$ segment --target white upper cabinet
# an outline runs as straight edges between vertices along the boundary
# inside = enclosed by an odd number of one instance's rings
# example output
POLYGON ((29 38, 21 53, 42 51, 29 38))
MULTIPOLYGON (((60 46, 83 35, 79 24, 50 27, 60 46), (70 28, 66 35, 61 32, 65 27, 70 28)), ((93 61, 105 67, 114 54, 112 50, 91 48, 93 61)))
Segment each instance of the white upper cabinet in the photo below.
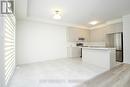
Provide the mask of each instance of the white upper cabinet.
POLYGON ((81 29, 69 28, 67 32, 67 40, 70 42, 77 42, 79 38, 85 38, 85 42, 89 41, 89 30, 81 29))

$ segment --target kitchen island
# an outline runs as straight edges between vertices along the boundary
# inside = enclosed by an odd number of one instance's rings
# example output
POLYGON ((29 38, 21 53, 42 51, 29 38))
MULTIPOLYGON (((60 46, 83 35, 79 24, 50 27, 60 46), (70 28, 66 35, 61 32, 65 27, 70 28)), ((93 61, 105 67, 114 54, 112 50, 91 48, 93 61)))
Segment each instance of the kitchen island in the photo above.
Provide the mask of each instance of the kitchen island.
POLYGON ((109 69, 115 66, 116 66, 116 49, 114 48, 107 48, 93 47, 82 47, 82 57, 83 63, 87 63, 92 64, 99 66, 103 68, 109 69))

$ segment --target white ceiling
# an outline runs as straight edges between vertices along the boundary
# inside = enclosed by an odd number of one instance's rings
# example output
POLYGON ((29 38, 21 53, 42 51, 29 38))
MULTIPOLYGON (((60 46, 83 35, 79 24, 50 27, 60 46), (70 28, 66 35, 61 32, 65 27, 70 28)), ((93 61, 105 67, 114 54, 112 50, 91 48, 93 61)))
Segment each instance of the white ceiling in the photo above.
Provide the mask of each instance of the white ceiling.
POLYGON ((121 18, 124 15, 130 14, 130 0, 27 0, 16 0, 16 12, 17 18, 21 18, 27 16, 25 17, 40 19, 46 21, 50 21, 57 22, 65 24, 67 23, 71 25, 71 24, 86 27, 93 27, 87 23, 91 22, 90 21, 96 20, 100 21, 100 24, 110 20, 121 18), (56 9, 55 8, 61 9, 63 12, 62 16, 63 15, 61 20, 58 21, 53 19, 53 14, 52 9, 56 9))

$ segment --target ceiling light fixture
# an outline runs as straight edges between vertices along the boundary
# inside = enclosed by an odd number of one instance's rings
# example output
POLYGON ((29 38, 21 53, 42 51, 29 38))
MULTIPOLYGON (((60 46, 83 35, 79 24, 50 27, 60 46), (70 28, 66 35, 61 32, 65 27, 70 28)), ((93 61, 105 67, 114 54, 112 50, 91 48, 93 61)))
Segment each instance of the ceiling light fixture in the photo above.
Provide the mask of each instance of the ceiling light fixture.
POLYGON ((100 22, 96 21, 93 21, 88 24, 95 25, 99 23, 100 22))
POLYGON ((57 20, 60 20, 61 18, 61 11, 60 10, 56 10, 55 9, 53 18, 57 20))

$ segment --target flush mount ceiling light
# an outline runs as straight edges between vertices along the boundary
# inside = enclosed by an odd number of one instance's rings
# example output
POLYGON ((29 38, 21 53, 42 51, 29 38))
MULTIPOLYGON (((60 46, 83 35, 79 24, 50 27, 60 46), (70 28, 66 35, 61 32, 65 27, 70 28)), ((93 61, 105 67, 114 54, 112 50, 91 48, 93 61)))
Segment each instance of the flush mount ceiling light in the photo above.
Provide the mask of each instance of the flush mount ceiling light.
POLYGON ((100 22, 96 21, 92 21, 88 24, 95 25, 99 23, 100 22))
POLYGON ((61 18, 61 10, 54 10, 53 15, 54 13, 53 19, 60 20, 61 18))

